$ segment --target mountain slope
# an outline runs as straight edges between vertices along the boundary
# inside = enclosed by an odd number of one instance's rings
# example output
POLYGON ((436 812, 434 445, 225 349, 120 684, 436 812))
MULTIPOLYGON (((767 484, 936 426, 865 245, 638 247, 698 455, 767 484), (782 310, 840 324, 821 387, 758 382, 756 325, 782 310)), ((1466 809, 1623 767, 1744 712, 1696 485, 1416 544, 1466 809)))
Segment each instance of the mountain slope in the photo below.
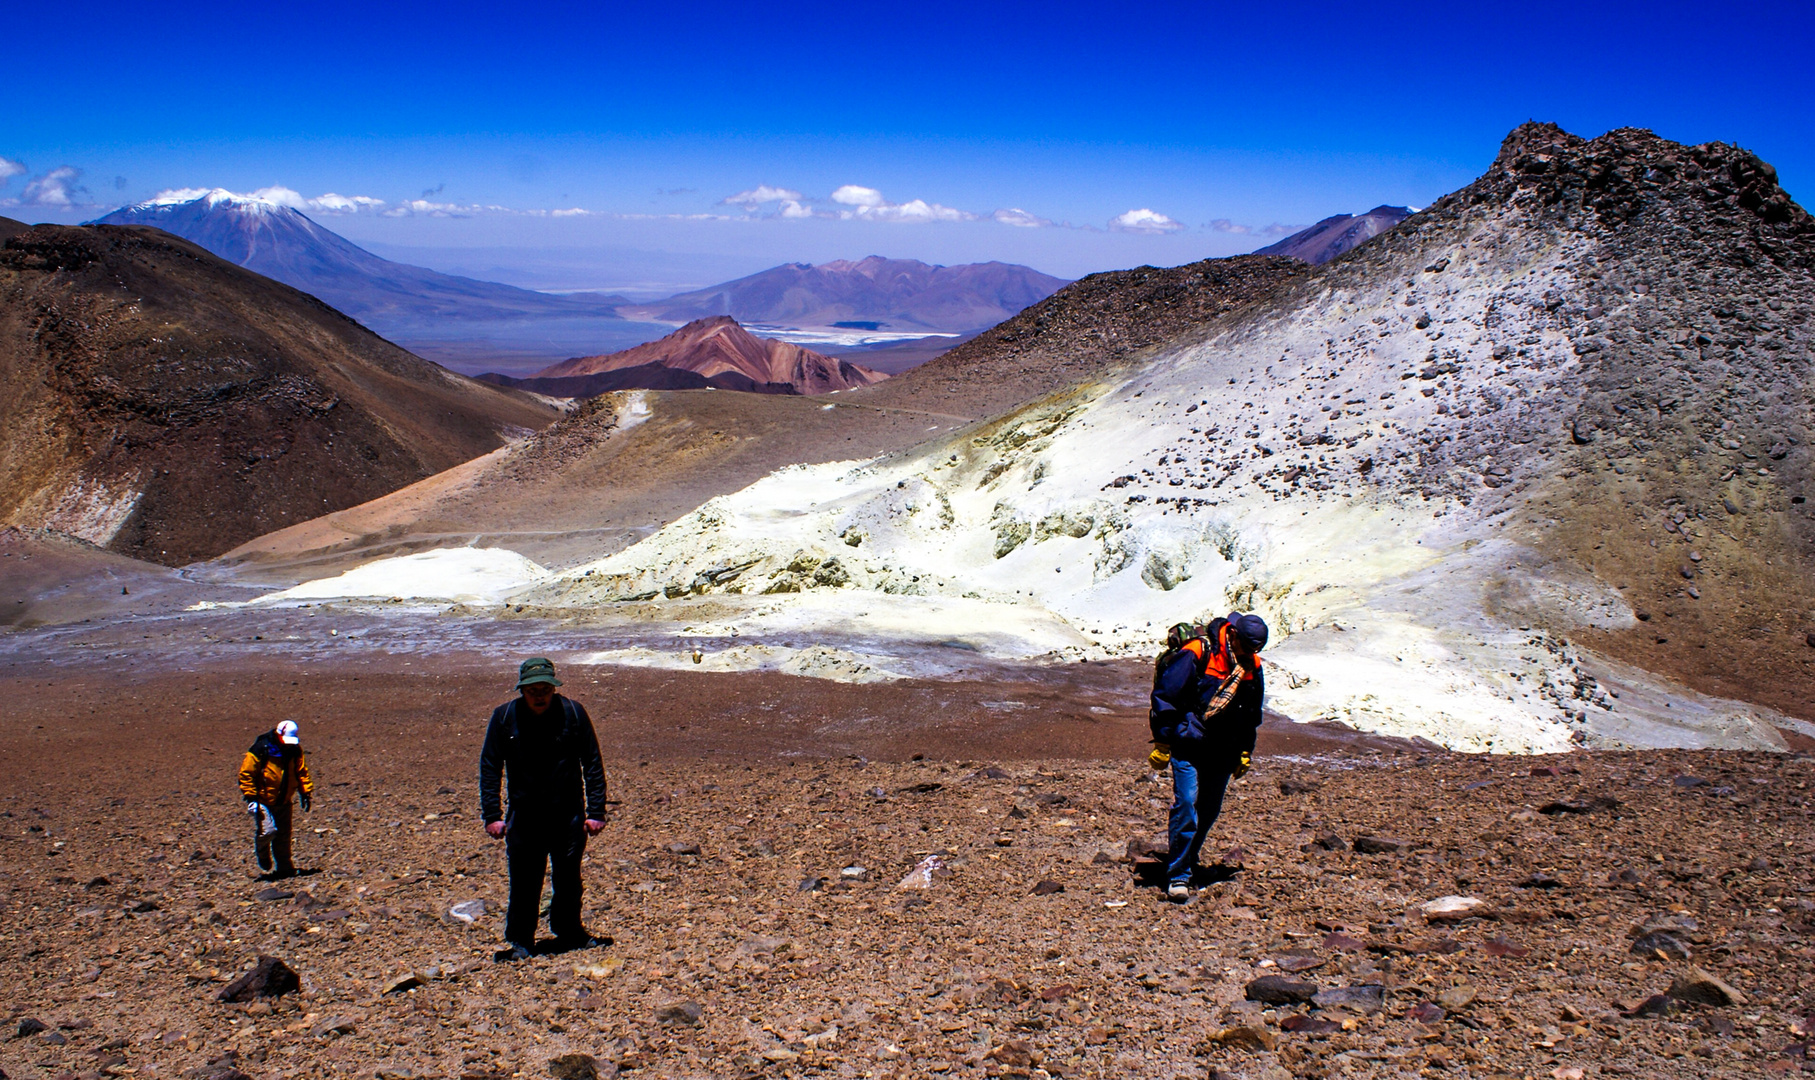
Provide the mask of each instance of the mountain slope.
POLYGON ((507 435, 543 427, 556 414, 534 399, 457 376, 392 345, 311 296, 232 265, 185 240, 149 228, 39 226, 10 237, 0 249, 0 522, 63 531, 114 551, 174 566, 218 553, 258 534, 383 494, 503 445, 507 435))
POLYGON ((1576 745, 1785 747, 1781 729, 1814 735, 1815 527, 1808 502, 1815 431, 1815 222, 1778 187, 1769 166, 1726 144, 1682 147, 1643 131, 1619 130, 1589 142, 1536 123, 1514 131, 1484 176, 1372 242, 1089 384, 893 458, 781 470, 742 492, 716 499, 643 542, 517 596, 545 613, 652 596, 676 597, 752 642, 769 633, 872 641, 881 626, 904 648, 957 640, 986 653, 1071 659, 1147 653, 1167 623, 1238 609, 1261 611, 1275 627, 1269 693, 1280 712, 1483 751, 1551 751, 1576 745))
POLYGON ((929 409, 984 419, 1048 394, 1093 381, 1145 350, 1206 328, 1216 320, 1271 293, 1308 270, 1300 260, 1251 255, 1207 260, 1172 268, 1141 267, 1089 275, 947 352, 879 386, 856 393, 853 399, 881 406, 929 409))
POLYGON ((294 208, 218 189, 197 198, 176 202, 155 201, 119 209, 90 224, 151 225, 189 240, 228 261, 300 289, 380 331, 426 319, 473 321, 571 317, 616 318, 617 297, 557 296, 437 272, 380 258, 325 228, 294 208))
POLYGON ((740 279, 644 305, 623 307, 625 315, 674 323, 726 315, 745 323, 770 323, 801 326, 832 326, 840 323, 879 324, 872 329, 964 332, 994 325, 1058 290, 1066 282, 1023 266, 996 262, 935 267, 918 261, 870 257, 854 262, 842 260, 820 265, 786 264, 740 279))
POLYGON ((699 377, 702 385, 772 393, 819 394, 864 386, 884 380, 887 376, 855 364, 837 360, 788 342, 752 335, 728 315, 693 321, 661 339, 610 355, 574 358, 549 367, 517 385, 553 391, 552 380, 588 379, 592 393, 621 389, 674 387, 673 381, 652 385, 648 380, 669 378, 668 373, 686 372, 699 377), (627 375, 629 380, 612 380, 612 375, 627 375))
POLYGON ((1345 253, 1361 243, 1393 227, 1412 214, 1408 208, 1382 205, 1360 215, 1334 215, 1255 252, 1259 255, 1289 256, 1318 266, 1345 253))

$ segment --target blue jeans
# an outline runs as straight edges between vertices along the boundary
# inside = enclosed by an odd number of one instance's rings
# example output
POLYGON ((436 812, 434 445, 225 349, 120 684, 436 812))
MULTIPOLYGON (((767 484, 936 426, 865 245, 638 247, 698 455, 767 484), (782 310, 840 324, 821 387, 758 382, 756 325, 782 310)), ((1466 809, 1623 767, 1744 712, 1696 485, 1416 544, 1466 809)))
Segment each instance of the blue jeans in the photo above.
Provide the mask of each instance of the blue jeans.
POLYGON ((1168 884, 1188 884, 1207 834, 1219 815, 1231 771, 1174 757, 1171 762, 1174 796, 1169 823, 1169 856, 1167 866, 1168 884))

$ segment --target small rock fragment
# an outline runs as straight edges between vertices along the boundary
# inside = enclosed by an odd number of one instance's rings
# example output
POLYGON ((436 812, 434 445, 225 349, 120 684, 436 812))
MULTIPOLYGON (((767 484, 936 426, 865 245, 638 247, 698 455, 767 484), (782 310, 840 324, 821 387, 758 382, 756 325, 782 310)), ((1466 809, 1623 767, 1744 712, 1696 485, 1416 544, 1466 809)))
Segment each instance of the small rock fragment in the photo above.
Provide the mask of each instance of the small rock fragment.
POLYGON ((1746 996, 1717 977, 1699 967, 1692 966, 1676 978, 1666 992, 1667 997, 1680 1001, 1713 1006, 1744 1006, 1748 1001, 1746 996))
POLYGON ((600 1073, 597 1060, 590 1055, 582 1053, 569 1053, 551 1059, 548 1063, 548 1073, 555 1080, 600 1080, 600 1073))
POLYGON ((387 981, 382 988, 381 992, 385 994, 400 993, 424 985, 427 980, 421 973, 411 971, 394 977, 387 981))
POLYGON ((1312 997, 1312 1003, 1320 1009, 1343 1009, 1368 1015, 1378 1012, 1384 1005, 1385 988, 1381 985, 1353 986, 1322 989, 1312 997))
POLYGON ((1250 1052, 1261 1052, 1274 1050, 1276 1041, 1270 1032, 1259 1026, 1239 1026, 1222 1029, 1212 1036, 1212 1041, 1227 1048, 1250 1052))
POLYGON ((1314 983, 1299 981, 1278 975, 1266 975, 1250 981, 1245 988, 1245 999, 1253 1001, 1277 1005, 1309 1002, 1319 993, 1319 987, 1314 983))
POLYGON ((1420 905, 1418 909, 1428 922, 1460 921, 1480 914, 1485 904, 1478 898, 1455 895, 1446 895, 1432 900, 1420 905))
POLYGON ((1465 1009, 1477 999, 1477 990, 1472 986, 1464 984, 1440 991, 1436 997, 1436 1003, 1449 1012, 1457 1012, 1465 1009))
POLYGON ((1632 953, 1648 956, 1658 956, 1665 959, 1688 960, 1692 957, 1691 949, 1670 933, 1662 931, 1654 931, 1643 935, 1633 941, 1630 947, 1632 953))
POLYGON ((456 904, 449 908, 448 913, 450 918, 461 923, 472 924, 486 913, 486 902, 483 898, 464 901, 456 904))
POLYGON ((1032 895, 1039 896, 1047 896, 1065 892, 1065 887, 1062 883, 1048 879, 1039 881, 1032 889, 1032 895))
POLYGON ((38 1019, 31 1017, 23 1017, 18 1023, 15 1035, 16 1038, 25 1038, 48 1029, 49 1025, 38 1019))
POLYGON ((1366 854, 1397 854, 1411 849, 1411 842, 1395 838, 1379 836, 1361 836, 1356 838, 1353 847, 1356 852, 1366 854))
POLYGON ((665 1025, 695 1026, 702 1022, 704 1011, 699 1003, 689 1000, 683 1000, 660 1005, 655 1010, 655 1020, 665 1025))
POLYGON ((904 889, 929 889, 933 887, 935 880, 949 875, 941 856, 935 854, 926 856, 899 882, 897 888, 904 889))
POLYGON ((260 955, 254 968, 232 981, 217 995, 217 1000, 225 1002, 248 1002, 261 998, 272 998, 300 990, 300 979, 297 973, 282 960, 274 957, 260 955))
POLYGON ((1447 1014, 1445 1010, 1434 1002, 1425 1001, 1419 1003, 1408 1009, 1404 1018, 1427 1025, 1435 1025, 1440 1023, 1446 1018, 1447 1014))
POLYGON ((1007 1067, 1024 1069, 1029 1068, 1039 1063, 1040 1058, 1026 1039, 1009 1039, 992 1048, 984 1057, 1007 1067))

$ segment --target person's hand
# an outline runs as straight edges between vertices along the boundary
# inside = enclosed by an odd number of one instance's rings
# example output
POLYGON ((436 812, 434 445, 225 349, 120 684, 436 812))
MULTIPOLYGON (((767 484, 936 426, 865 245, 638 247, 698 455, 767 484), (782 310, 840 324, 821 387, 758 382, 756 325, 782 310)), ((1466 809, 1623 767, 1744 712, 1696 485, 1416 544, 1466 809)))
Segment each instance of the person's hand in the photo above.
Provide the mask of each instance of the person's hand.
POLYGON ((310 794, 306 792, 302 792, 299 797, 300 808, 305 812, 310 812, 312 808, 312 798, 310 794))
POLYGON ((257 816, 260 812, 260 805, 254 800, 248 799, 245 803, 246 809, 248 813, 257 816))
POLYGON ((587 818, 584 822, 584 829, 587 836, 596 836, 605 826, 605 822, 601 820, 587 818))
POLYGON ((1156 771, 1165 770, 1169 765, 1171 758, 1169 744, 1156 742, 1148 757, 1149 766, 1156 771))
POLYGON ((504 836, 506 829, 503 821, 493 821, 485 825, 485 831, 494 839, 500 838, 504 836))
POLYGON ((1248 751, 1242 751, 1238 763, 1232 771, 1232 778, 1239 779, 1245 775, 1250 769, 1252 765, 1251 753, 1248 751))

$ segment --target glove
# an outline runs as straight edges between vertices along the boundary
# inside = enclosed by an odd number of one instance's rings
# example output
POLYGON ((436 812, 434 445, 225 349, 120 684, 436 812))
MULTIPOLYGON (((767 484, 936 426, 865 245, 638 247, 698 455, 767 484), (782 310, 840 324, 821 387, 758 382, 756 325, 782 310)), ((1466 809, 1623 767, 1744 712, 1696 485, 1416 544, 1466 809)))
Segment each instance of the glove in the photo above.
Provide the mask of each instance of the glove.
POLYGON ((245 803, 246 809, 249 814, 256 817, 262 814, 263 809, 262 805, 253 799, 247 799, 245 803))
POLYGON ((307 792, 302 792, 299 796, 299 801, 301 809, 305 812, 310 812, 312 808, 312 796, 307 792))
POLYGON ((1149 765, 1156 771, 1164 770, 1168 767, 1171 759, 1170 746, 1166 743, 1155 742, 1148 758, 1149 765))
POLYGON ((1231 773, 1232 779, 1239 779, 1249 772, 1252 765, 1251 754, 1248 750, 1240 753, 1239 761, 1231 773))

